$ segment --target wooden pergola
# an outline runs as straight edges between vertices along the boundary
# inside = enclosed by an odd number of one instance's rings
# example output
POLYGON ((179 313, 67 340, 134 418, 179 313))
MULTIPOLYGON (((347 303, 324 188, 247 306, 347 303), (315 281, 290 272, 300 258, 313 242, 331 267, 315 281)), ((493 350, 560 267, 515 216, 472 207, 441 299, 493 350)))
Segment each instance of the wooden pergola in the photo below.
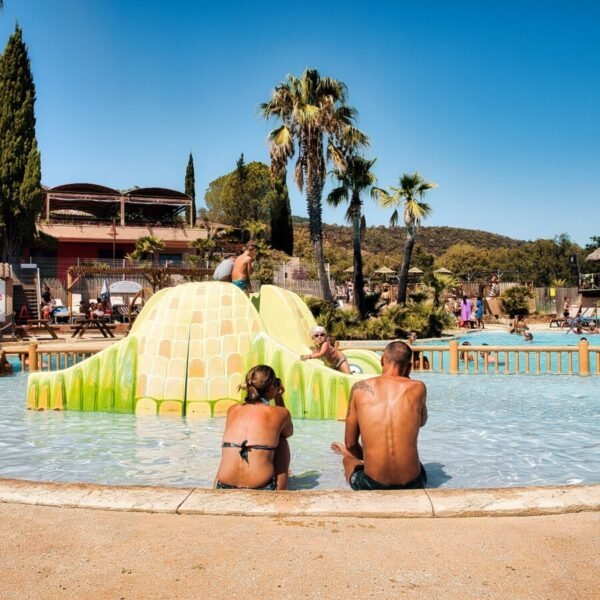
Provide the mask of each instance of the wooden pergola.
POLYGON ((79 282, 82 277, 95 276, 106 277, 143 276, 152 288, 153 292, 166 286, 172 275, 178 275, 186 277, 202 278, 212 275, 213 269, 202 268, 193 266, 163 266, 150 263, 142 265, 117 267, 98 263, 91 265, 80 265, 72 266, 67 269, 67 306, 71 307, 73 287, 79 282))
POLYGON ((45 211, 44 220, 47 224, 52 221, 79 220, 87 215, 92 221, 106 221, 107 210, 112 214, 116 224, 123 227, 130 223, 126 214, 128 210, 141 211, 146 214, 146 218, 157 223, 182 216, 189 225, 193 226, 192 208, 193 200, 187 195, 179 191, 163 188, 137 188, 124 192, 96 184, 82 183, 72 183, 44 190, 45 202, 45 211))

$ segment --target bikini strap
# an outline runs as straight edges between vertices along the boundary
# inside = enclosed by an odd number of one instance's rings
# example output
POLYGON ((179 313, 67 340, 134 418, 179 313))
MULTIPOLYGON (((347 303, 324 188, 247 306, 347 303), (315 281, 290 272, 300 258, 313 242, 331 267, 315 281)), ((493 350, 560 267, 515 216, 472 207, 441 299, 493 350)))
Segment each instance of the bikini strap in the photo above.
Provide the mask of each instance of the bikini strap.
POLYGON ((255 445, 248 445, 248 440, 245 440, 240 443, 241 444, 229 442, 223 442, 221 447, 231 447, 240 448, 239 453, 241 457, 244 461, 248 463, 248 455, 249 451, 254 450, 265 450, 269 451, 277 449, 275 447, 257 444, 255 445))

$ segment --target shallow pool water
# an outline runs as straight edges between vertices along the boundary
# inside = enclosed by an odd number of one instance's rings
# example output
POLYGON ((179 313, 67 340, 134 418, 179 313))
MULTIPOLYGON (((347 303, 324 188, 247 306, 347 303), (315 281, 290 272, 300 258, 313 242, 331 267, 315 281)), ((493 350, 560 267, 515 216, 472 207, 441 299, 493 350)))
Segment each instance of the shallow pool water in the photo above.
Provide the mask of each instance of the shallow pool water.
MULTIPOLYGON (((600 398, 598 377, 550 376, 455 376, 426 373, 419 376, 428 386, 429 421, 422 431, 419 444, 421 459, 429 473, 429 487, 461 488, 590 483, 600 483, 600 398)), ((0 476, 45 481, 184 486, 211 486, 219 461, 223 419, 189 420, 182 418, 67 412, 32 412, 25 409, 26 374, 17 374, 0 379, 0 476)), ((328 449, 332 440, 343 440, 343 423, 332 421, 307 421, 295 420, 295 435, 290 440, 292 455, 290 489, 345 488, 340 459, 328 449)))
POLYGON ((479 345, 486 343, 490 345, 507 346, 576 346, 583 336, 587 339, 591 347, 600 347, 600 334, 591 335, 587 334, 577 335, 568 330, 557 329, 553 331, 541 330, 543 331, 532 330, 533 340, 530 342, 525 342, 522 335, 499 331, 488 331, 484 330, 467 332, 459 338, 459 342, 468 341, 475 345, 479 345))
MULTIPOLYGON (((530 373, 536 373, 538 369, 537 359, 539 355, 539 372, 548 374, 559 373, 558 363, 560 359, 560 373, 569 373, 569 354, 571 358, 571 365, 573 372, 577 373, 579 369, 579 361, 578 344, 582 336, 560 330, 552 331, 533 331, 533 341, 529 342, 525 341, 523 336, 495 330, 467 331, 458 338, 460 346, 467 342, 474 346, 487 345, 508 348, 518 346, 522 348, 534 350, 551 346, 556 347, 573 348, 574 353, 564 352, 559 353, 553 352, 526 352, 520 351, 518 356, 519 364, 516 369, 515 361, 518 355, 514 352, 500 352, 491 356, 498 362, 498 371, 503 371, 508 360, 508 370, 512 372, 517 371, 523 374, 527 372, 526 362, 530 373)), ((596 350, 600 350, 600 335, 592 335, 587 337, 590 349, 589 358, 589 367, 592 373, 596 373, 600 367, 600 356, 596 350)), ((470 372, 484 374, 484 356, 480 353, 470 354, 471 359, 468 366, 470 372), (477 369, 475 363, 473 359, 477 359, 477 369)), ((440 354, 424 352, 435 370, 440 370, 440 354)), ((427 340, 417 345, 428 346, 448 346, 448 340, 427 340)), ((444 356, 444 370, 449 371, 449 355, 444 356)), ((460 372, 465 370, 461 352, 460 372)), ((491 362, 488 369, 491 374, 496 369, 491 362)))

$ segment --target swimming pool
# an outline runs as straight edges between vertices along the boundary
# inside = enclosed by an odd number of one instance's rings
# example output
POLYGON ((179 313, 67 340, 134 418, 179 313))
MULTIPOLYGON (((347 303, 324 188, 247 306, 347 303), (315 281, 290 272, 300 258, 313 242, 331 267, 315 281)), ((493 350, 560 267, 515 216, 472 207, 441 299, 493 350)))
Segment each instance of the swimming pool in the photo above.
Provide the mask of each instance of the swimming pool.
MULTIPOLYGON (((600 483, 600 397, 597 378, 575 378, 571 376, 461 377, 429 373, 415 376, 426 382, 428 389, 429 421, 420 436, 420 456, 429 473, 429 487, 461 488, 600 483)), ((184 418, 69 412, 34 412, 25 410, 26 373, 17 374, 0 379, 0 477, 63 482, 91 482, 121 485, 161 485, 210 487, 219 462, 223 419, 191 420, 184 418)), ((292 453, 290 489, 346 489, 340 459, 329 450, 330 441, 343 439, 343 424, 335 421, 296 421, 294 435, 290 442, 292 453)))
MULTIPOLYGON (((545 374, 579 373, 579 350, 578 345, 582 336, 564 332, 533 331, 533 341, 528 342, 520 335, 495 330, 483 331, 469 331, 456 338, 461 347, 459 355, 460 361, 459 372, 463 373, 467 370, 471 373, 485 374, 486 370, 483 352, 468 352, 469 361, 466 366, 464 362, 464 352, 461 346, 468 343, 473 346, 490 346, 489 355, 495 362, 489 361, 487 373, 496 373, 545 374), (499 352, 492 351, 493 346, 506 349, 499 352), (566 349, 559 352, 557 348, 566 349), (546 347, 548 351, 542 351, 546 347)), ((600 370, 600 335, 589 335, 588 339, 589 347, 588 359, 590 373, 597 374, 600 370)), ((434 350, 430 351, 425 350, 424 354, 429 360, 434 370, 443 370, 448 372, 450 359, 448 352, 444 357, 444 369, 440 367, 441 353, 434 350)), ((435 347, 449 348, 450 340, 432 340, 417 341, 420 348, 435 347)))
MULTIPOLYGON (((504 346, 576 346, 583 336, 588 340, 590 347, 600 347, 600 335, 591 335, 587 334, 577 335, 567 330, 557 331, 540 331, 532 330, 533 338, 532 342, 525 342, 522 335, 499 331, 491 331, 482 330, 478 331, 472 331, 460 336, 459 339, 461 345, 463 341, 468 341, 475 345, 480 345, 484 343, 491 345, 504 346)), ((432 344, 438 342, 427 342, 432 344)))

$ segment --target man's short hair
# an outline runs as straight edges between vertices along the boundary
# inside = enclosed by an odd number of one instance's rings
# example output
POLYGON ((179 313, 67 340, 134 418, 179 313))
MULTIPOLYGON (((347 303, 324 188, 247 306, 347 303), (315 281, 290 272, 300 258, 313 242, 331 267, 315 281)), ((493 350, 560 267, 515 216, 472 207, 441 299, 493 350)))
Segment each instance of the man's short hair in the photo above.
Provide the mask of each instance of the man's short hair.
POLYGON ((383 355, 384 361, 389 364, 392 363, 401 366, 410 365, 412 362, 412 355, 413 353, 410 347, 405 343, 401 341, 396 341, 388 344, 385 349, 383 355))

